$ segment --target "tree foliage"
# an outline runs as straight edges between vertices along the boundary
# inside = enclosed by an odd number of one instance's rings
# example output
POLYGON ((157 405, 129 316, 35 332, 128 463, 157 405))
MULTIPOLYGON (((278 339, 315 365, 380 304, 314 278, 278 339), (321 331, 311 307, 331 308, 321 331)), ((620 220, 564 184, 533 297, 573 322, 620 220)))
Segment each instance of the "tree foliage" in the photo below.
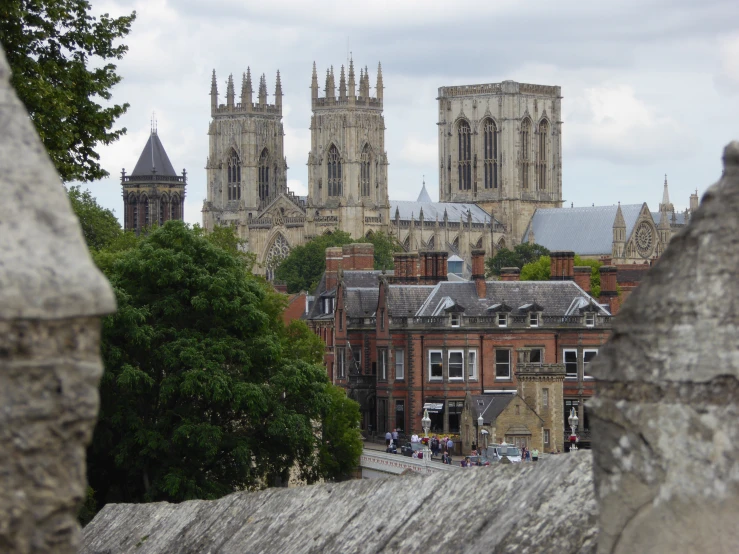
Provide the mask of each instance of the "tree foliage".
POLYGON ((590 287, 590 293, 594 298, 599 298, 601 293, 601 286, 599 269, 603 264, 601 261, 593 259, 582 258, 578 255, 575 255, 574 264, 576 266, 591 266, 590 287))
POLYGON ((276 269, 275 277, 287 285, 288 292, 295 293, 302 291, 313 291, 320 280, 325 270, 325 250, 329 247, 335 247, 353 243, 370 243, 374 245, 374 269, 391 269, 393 265, 393 253, 403 249, 392 234, 381 232, 372 233, 361 239, 353 239, 350 234, 342 231, 335 231, 330 234, 322 235, 294 248, 276 269))
POLYGON ((109 501, 178 501, 197 498, 216 498, 233 491, 285 482, 292 467, 306 480, 341 478, 357 461, 361 443, 350 404, 344 403, 328 380, 306 326, 283 326, 281 318, 284 299, 260 278, 248 273, 239 255, 178 221, 171 221, 141 237, 133 247, 111 254, 104 269, 114 288, 120 309, 103 320, 102 351, 105 369, 101 384, 101 407, 99 421, 88 455, 88 477, 100 506, 109 501), (340 459, 328 464, 325 451, 340 459), (349 445, 336 445, 336 436, 349 445))
POLYGON ((111 88, 121 80, 111 60, 121 60, 128 48, 117 41, 129 33, 135 14, 117 18, 105 14, 97 18, 90 15, 91 6, 87 0, 4 0, 0 5, 0 39, 12 72, 11 83, 25 106, 47 151, 63 181, 92 181, 109 175, 100 165, 96 148, 98 143, 109 144, 126 132, 125 128, 113 130, 114 122, 128 109, 128 104, 101 105, 111 99, 111 88))
MULTIPOLYGON (((525 281, 530 281, 549 280, 551 269, 551 258, 547 255, 543 255, 538 260, 528 263, 521 268, 520 280, 525 281)), ((583 258, 575 254, 574 261, 574 266, 591 266, 590 287, 590 295, 596 298, 600 297, 600 277, 599 268, 604 264, 598 260, 583 258)))
POLYGON ((113 212, 100 206, 88 190, 82 191, 80 186, 72 186, 67 189, 68 196, 74 212, 80 222, 85 240, 90 250, 94 251, 109 247, 123 235, 121 226, 113 212))
POLYGON ((524 265, 536 261, 542 256, 549 255, 549 250, 541 245, 533 244, 523 243, 515 246, 513 250, 503 248, 498 251, 496 255, 486 260, 486 270, 488 276, 494 275, 499 276, 502 268, 507 267, 515 267, 522 269, 524 265))

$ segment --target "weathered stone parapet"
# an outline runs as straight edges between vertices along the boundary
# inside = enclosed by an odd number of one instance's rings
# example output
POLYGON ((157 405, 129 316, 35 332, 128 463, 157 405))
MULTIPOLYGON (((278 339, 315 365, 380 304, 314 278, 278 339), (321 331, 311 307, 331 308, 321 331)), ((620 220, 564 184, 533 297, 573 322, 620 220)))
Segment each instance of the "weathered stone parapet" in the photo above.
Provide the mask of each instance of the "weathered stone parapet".
POLYGON ((600 505, 599 553, 661 552, 734 552, 739 544, 739 404, 739 241, 739 142, 728 145, 723 156, 726 170, 721 181, 709 189, 689 225, 672 240, 667 250, 628 299, 615 321, 613 336, 593 364, 592 373, 598 380, 598 393, 591 406, 596 491, 600 505))
POLYGON ((103 369, 100 357, 100 315, 113 311, 116 305, 109 284, 91 261, 78 222, 71 209, 64 188, 34 130, 27 113, 9 85, 9 68, 0 48, 0 173, 3 200, 0 204, 0 553, 76 553, 80 535, 76 514, 85 492, 85 450, 93 431, 99 403, 97 387, 103 369))

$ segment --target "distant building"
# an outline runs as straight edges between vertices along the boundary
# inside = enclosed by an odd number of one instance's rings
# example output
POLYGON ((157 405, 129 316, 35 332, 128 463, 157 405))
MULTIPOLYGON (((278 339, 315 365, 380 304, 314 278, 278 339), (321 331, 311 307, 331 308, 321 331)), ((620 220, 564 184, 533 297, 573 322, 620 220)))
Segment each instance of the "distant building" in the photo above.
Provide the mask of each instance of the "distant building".
POLYGON ((123 191, 124 211, 124 229, 138 233, 144 228, 154 225, 162 225, 168 220, 184 220, 184 204, 187 182, 186 172, 183 168, 182 175, 177 175, 159 138, 156 127, 152 127, 150 136, 131 174, 127 176, 124 169, 121 174, 121 183, 123 191))

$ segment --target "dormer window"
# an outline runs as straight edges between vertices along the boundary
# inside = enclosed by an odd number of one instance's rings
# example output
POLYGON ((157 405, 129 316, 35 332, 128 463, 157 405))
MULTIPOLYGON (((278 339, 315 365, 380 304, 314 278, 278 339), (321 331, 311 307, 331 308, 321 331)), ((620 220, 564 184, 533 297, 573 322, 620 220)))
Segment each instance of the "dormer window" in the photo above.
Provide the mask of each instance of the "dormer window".
POLYGON ((333 313, 334 307, 334 299, 330 297, 326 297, 328 298, 324 298, 324 314, 329 314, 333 313))
POLYGON ((585 326, 588 327, 594 327, 595 325, 595 313, 586 313, 585 316, 585 326))
POLYGON ((508 315, 505 313, 498 313, 497 315, 497 319, 498 327, 507 327, 508 315))
POLYGON ((460 314, 451 314, 451 326, 454 327, 460 327, 461 323, 461 318, 460 314))
POLYGON ((532 327, 538 327, 539 325, 539 314, 536 312, 530 312, 529 315, 529 326, 532 327))

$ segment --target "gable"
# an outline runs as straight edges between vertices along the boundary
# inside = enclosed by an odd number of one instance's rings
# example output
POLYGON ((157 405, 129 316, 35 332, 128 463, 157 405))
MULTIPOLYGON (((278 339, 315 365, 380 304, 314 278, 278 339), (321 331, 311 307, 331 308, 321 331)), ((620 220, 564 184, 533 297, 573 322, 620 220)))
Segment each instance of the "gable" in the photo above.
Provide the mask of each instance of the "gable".
POLYGON ((279 220, 288 217, 305 217, 305 212, 299 208, 296 204, 288 199, 284 194, 280 194, 260 213, 256 219, 256 223, 262 220, 279 220))

